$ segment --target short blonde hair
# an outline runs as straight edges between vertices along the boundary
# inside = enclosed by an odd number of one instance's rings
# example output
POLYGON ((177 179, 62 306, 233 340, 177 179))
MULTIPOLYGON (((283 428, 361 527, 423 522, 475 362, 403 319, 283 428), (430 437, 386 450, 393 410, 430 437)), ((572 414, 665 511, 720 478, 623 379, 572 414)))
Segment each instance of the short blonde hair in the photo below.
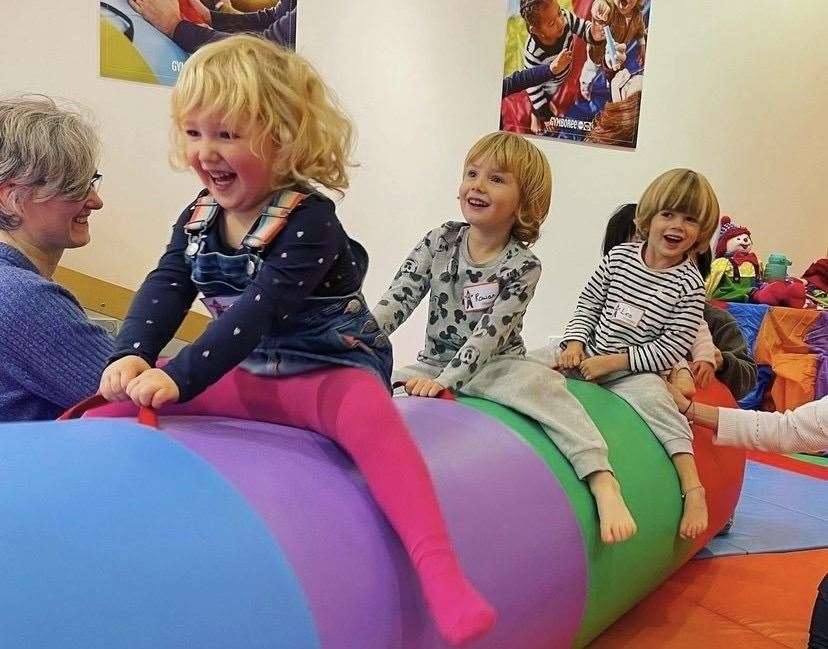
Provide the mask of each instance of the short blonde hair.
POLYGON ((506 132, 494 132, 483 137, 472 146, 465 159, 464 167, 479 160, 491 160, 499 169, 514 174, 520 190, 520 201, 516 218, 511 234, 514 238, 530 246, 538 240, 540 227, 546 218, 550 207, 552 187, 552 175, 547 159, 536 146, 517 134, 506 132))
POLYGON ((696 215, 699 221, 699 233, 695 247, 698 252, 708 248, 719 221, 720 209, 714 190, 704 175, 689 169, 678 168, 666 172, 657 177, 646 189, 639 200, 635 218, 635 222, 638 233, 645 241, 649 235, 650 225, 654 216, 661 211, 670 210, 696 215))
POLYGON ((173 138, 172 163, 186 169, 185 142, 180 126, 188 114, 199 110, 220 115, 228 127, 251 132, 254 153, 263 156, 270 143, 278 153, 272 172, 273 189, 313 181, 331 189, 340 190, 348 187, 347 166, 351 166, 350 157, 353 141, 353 126, 319 75, 307 61, 295 53, 268 41, 250 35, 237 35, 202 47, 188 59, 180 74, 172 95, 173 138))
POLYGON ((51 98, 40 95, 26 95, 19 97, 0 100, 0 186, 7 186, 6 198, 0 206, 0 229, 9 230, 18 226, 21 204, 28 200, 41 202, 62 196, 68 200, 82 200, 88 195, 91 181, 96 172, 100 146, 98 136, 89 121, 77 109, 60 106, 51 98))

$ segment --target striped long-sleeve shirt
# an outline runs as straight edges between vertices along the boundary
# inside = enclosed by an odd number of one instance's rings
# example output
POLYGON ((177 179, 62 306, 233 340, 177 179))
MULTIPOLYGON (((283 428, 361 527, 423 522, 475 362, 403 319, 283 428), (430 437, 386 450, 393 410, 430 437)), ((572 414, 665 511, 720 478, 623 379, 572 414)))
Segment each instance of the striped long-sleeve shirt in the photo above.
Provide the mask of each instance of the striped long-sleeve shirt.
MULTIPOLYGON (((579 17, 570 11, 562 10, 566 26, 562 34, 554 43, 548 44, 540 43, 534 36, 530 35, 527 41, 524 51, 524 68, 528 69, 541 65, 549 66, 554 58, 564 50, 571 48, 574 37, 578 36, 589 44, 596 44, 591 33, 591 22, 579 17)), ((548 103, 560 87, 564 83, 572 68, 571 62, 567 67, 557 74, 552 75, 551 79, 540 85, 529 87, 527 91, 535 115, 542 121, 547 121, 553 115, 548 103)))
POLYGON ((574 340, 583 342, 591 355, 599 355, 628 352, 632 372, 660 372, 668 370, 686 356, 693 343, 702 320, 704 305, 704 284, 698 269, 689 259, 676 266, 666 269, 651 269, 643 262, 643 243, 625 243, 615 247, 604 258, 580 295, 575 313, 565 330, 564 341, 574 340))

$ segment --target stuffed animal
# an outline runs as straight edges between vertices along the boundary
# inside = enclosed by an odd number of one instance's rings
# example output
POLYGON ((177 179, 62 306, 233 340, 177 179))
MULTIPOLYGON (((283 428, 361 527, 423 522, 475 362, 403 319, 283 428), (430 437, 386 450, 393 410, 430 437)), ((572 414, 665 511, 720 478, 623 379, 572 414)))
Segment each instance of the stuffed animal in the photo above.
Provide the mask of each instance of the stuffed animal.
POLYGON ((804 272, 802 276, 806 283, 806 289, 807 297, 817 306, 821 308, 828 308, 828 257, 816 261, 804 272))
POLYGON ((719 235, 715 251, 715 258, 712 263, 710 272, 705 283, 707 297, 724 301, 739 302, 749 302, 752 293, 760 284, 762 273, 760 263, 752 248, 753 244, 750 231, 746 228, 733 223, 729 216, 722 216, 719 235))
POLYGON ((796 308, 805 308, 807 301, 805 282, 788 276, 787 269, 792 263, 786 256, 780 253, 772 253, 769 257, 764 270, 764 282, 751 296, 753 302, 775 306, 784 306, 796 308))

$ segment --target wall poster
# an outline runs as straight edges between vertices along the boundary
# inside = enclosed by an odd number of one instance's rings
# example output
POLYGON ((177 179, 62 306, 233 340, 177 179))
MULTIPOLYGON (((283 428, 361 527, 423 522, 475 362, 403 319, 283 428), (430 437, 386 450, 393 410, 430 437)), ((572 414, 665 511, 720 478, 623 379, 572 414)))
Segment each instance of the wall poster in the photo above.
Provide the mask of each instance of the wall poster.
POLYGON ((100 2, 100 72, 101 76, 173 86, 186 59, 202 45, 238 32, 257 33, 286 47, 295 49, 296 37, 296 0, 108 0, 100 2))
POLYGON ((508 0, 507 8, 503 92, 501 104, 501 130, 553 138, 635 148, 637 137, 650 14, 651 0, 508 0))

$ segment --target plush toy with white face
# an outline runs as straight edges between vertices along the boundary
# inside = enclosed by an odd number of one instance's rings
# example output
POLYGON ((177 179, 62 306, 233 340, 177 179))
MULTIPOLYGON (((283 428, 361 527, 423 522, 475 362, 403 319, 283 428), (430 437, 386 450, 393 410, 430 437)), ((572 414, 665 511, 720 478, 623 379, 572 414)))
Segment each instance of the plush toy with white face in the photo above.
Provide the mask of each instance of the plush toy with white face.
POLYGON ((750 301, 750 296, 760 283, 762 271, 758 257, 754 254, 751 233, 747 228, 733 223, 729 216, 723 216, 720 225, 719 235, 710 274, 705 282, 707 296, 719 300, 742 302, 750 301))
POLYGON ((720 230, 715 252, 715 257, 721 257, 738 252, 745 254, 751 253, 753 244, 750 231, 746 227, 735 224, 729 216, 722 216, 720 224, 720 230))
POLYGON ((749 233, 744 233, 727 240, 727 252, 732 254, 737 251, 745 253, 750 253, 752 250, 752 240, 749 233))

